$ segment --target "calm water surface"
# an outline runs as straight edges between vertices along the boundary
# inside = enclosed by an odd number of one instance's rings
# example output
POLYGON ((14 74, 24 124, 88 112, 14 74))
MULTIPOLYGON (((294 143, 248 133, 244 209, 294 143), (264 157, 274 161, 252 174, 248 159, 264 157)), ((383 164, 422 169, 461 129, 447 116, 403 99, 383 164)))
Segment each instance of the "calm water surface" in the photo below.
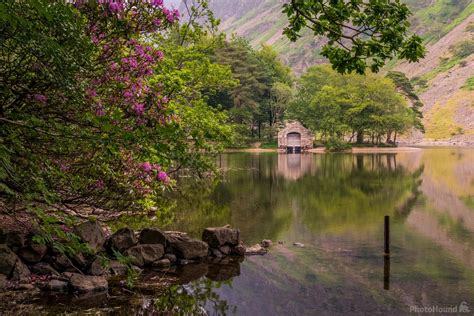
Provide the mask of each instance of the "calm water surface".
MULTIPOLYGON (((232 262, 223 266, 191 265, 178 272, 182 281, 159 296, 144 292, 116 304, 112 311, 124 314, 147 314, 153 311, 171 310, 180 314, 293 315, 337 315, 348 314, 371 315, 398 315, 410 313, 410 309, 437 306, 443 308, 462 305, 474 312, 474 148, 427 148, 416 152, 393 154, 371 154, 367 155, 333 154, 282 155, 274 153, 256 154, 235 153, 221 156, 216 163, 225 171, 222 180, 208 185, 191 183, 189 178, 181 178, 177 204, 170 207, 175 215, 165 228, 182 230, 198 236, 205 227, 229 224, 241 230, 241 236, 247 245, 271 238, 275 244, 267 255, 248 257, 242 262, 232 262), (391 259, 386 261, 383 256, 383 215, 391 216, 391 259), (294 242, 304 243, 304 249, 293 246, 294 242)), ((155 281, 157 275, 146 277, 155 281)))
POLYGON ((190 294, 194 288, 210 287, 214 297, 200 300, 210 314, 267 315, 382 314, 402 314, 410 312, 410 307, 457 306, 463 302, 474 312, 474 149, 458 148, 427 148, 418 152, 391 154, 354 155, 348 154, 306 154, 302 155, 260 154, 229 154, 221 156, 217 164, 226 170, 223 180, 205 194, 198 188, 200 196, 181 200, 177 217, 170 227, 194 232, 197 236, 203 227, 229 224, 240 229, 245 243, 250 244, 266 239, 283 242, 272 247, 269 255, 249 257, 240 266, 239 275, 224 282, 211 282, 206 278, 190 283, 190 294), (392 255, 389 261, 383 258, 383 215, 391 215, 391 243, 392 255), (292 242, 302 242, 306 247, 297 249, 292 242))

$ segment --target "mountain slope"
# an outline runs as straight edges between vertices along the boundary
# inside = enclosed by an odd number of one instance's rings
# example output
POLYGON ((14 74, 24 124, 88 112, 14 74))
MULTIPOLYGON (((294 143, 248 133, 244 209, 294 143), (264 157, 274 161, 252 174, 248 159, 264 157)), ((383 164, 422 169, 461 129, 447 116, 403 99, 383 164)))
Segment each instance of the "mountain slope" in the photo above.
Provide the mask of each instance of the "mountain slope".
MULTIPOLYGON (((394 61, 387 66, 386 70, 392 69, 402 71, 416 84, 417 90, 424 104, 426 135, 418 134, 408 135, 407 140, 411 142, 445 141, 450 142, 474 142, 474 0, 404 0, 413 12, 411 19, 413 31, 424 38, 428 51, 426 58, 418 64, 401 63, 394 61)), ((222 20, 221 29, 228 34, 233 33, 247 38, 255 48, 264 43, 272 45, 286 63, 290 65, 297 74, 303 72, 305 68, 318 63, 327 62, 319 54, 321 46, 325 43, 324 39, 314 37, 309 31, 305 31, 296 43, 292 43, 281 33, 287 22, 285 17, 281 12, 281 7, 285 0, 210 0, 210 5, 216 16, 222 20)))

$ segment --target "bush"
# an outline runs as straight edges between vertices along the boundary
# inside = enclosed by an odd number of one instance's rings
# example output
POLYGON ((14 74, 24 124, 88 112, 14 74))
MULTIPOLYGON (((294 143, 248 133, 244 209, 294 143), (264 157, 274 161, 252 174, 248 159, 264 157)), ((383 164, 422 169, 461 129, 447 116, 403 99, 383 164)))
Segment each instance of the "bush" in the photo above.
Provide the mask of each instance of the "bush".
POLYGON ((342 140, 335 138, 331 138, 325 143, 326 151, 331 152, 338 152, 345 151, 351 149, 351 145, 348 143, 342 140))

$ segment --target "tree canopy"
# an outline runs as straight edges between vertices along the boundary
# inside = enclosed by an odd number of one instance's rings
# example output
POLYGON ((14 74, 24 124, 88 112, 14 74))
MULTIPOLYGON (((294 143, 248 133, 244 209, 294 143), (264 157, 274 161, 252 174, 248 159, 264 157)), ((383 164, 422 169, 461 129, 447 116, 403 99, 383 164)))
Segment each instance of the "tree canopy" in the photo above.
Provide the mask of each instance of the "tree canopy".
POLYGON ((396 56, 414 63, 424 57, 425 51, 420 37, 416 35, 409 35, 409 23, 408 19, 410 12, 407 6, 398 0, 377 0, 373 1, 355 0, 348 1, 344 0, 292 0, 283 6, 283 12, 287 14, 289 23, 284 32, 290 40, 296 41, 304 28, 310 28, 316 36, 324 36, 329 40, 322 50, 321 54, 328 59, 336 70, 341 73, 356 72, 363 75, 368 67, 373 72, 377 72, 385 65, 386 61, 396 56))

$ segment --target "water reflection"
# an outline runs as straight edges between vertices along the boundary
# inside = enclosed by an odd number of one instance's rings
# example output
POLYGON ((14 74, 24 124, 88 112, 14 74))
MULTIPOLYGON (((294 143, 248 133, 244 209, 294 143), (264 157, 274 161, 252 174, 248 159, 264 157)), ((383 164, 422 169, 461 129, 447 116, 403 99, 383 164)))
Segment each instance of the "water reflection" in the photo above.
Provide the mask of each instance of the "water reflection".
MULTIPOLYGON (((160 215, 156 215, 156 224, 168 229, 185 230, 198 237, 204 227, 230 225, 240 228, 245 243, 250 244, 269 238, 276 242, 269 254, 262 257, 249 257, 242 264, 198 265, 173 271, 169 275, 177 279, 177 284, 165 293, 140 304, 153 311, 185 311, 190 314, 206 311, 212 314, 234 313, 243 315, 386 314, 398 315, 409 312, 409 306, 451 306, 464 301, 474 306, 474 149, 435 148, 410 153, 358 155, 344 154, 303 154, 299 155, 257 154, 226 154, 219 157, 218 164, 225 171, 221 181, 195 182, 188 178, 179 179, 179 191, 169 198, 168 212, 174 216, 172 221, 160 222, 160 215), (391 258, 383 257, 383 215, 391 215, 391 258), (304 248, 293 247, 295 241, 305 244, 304 248)), ((135 217, 132 223, 150 225, 145 220, 135 217)))

